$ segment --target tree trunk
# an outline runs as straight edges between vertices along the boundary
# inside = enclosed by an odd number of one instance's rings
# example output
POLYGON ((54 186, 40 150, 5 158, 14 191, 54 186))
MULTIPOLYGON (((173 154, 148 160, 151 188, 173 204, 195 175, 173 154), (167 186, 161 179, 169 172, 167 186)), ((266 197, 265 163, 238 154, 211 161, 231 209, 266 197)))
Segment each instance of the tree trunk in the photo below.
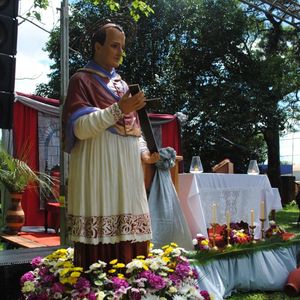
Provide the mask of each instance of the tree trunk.
POLYGON ((272 128, 268 128, 263 132, 265 141, 266 141, 268 150, 268 171, 267 173, 272 187, 275 187, 280 189, 280 156, 279 137, 279 133, 278 126, 276 126, 272 128))

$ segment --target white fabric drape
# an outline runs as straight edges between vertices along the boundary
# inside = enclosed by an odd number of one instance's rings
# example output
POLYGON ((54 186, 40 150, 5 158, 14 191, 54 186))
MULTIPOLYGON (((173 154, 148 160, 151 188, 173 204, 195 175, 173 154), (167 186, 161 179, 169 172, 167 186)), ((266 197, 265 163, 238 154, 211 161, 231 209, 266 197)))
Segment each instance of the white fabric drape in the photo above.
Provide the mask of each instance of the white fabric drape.
POLYGON ((286 282, 289 273, 297 267, 296 257, 300 249, 300 245, 293 245, 286 248, 285 247, 269 250, 260 251, 238 258, 231 258, 214 260, 206 265, 199 265, 195 259, 190 262, 195 268, 199 276, 198 282, 200 289, 205 290, 214 295, 214 300, 221 300, 229 296, 235 292, 264 291, 282 291, 286 282))
POLYGON ((18 101, 25 105, 34 109, 40 112, 41 112, 54 116, 59 116, 59 107, 58 107, 34 100, 24 96, 18 95, 15 96, 15 101, 18 101))

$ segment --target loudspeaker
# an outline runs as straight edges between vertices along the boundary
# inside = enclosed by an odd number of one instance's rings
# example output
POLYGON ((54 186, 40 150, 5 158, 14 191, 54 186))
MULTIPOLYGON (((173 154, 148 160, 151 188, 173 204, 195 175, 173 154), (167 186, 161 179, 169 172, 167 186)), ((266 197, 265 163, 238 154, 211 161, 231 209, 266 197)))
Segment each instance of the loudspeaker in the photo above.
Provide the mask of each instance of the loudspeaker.
POLYGON ((14 92, 15 76, 15 58, 11 56, 0 54, 0 91, 9 92, 14 92))
POLYGON ((13 112, 14 94, 12 93, 8 93, 0 92, 0 128, 5 129, 12 129, 13 119, 13 112))
POLYGON ((18 24, 16 19, 10 18, 3 15, 1 15, 1 10, 0 13, 0 53, 10 55, 15 55, 16 53, 17 37, 17 32, 18 24))
POLYGON ((0 14, 3 15, 8 16, 14 18, 16 18, 18 14, 18 10, 19 0, 0 0, 0 14))

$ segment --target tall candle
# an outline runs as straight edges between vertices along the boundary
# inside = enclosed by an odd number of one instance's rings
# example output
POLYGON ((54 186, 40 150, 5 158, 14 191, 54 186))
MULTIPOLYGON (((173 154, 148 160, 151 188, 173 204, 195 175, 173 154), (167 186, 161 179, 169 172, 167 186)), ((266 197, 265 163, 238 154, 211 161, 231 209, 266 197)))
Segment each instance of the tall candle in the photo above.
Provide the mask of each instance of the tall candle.
POLYGON ((230 228, 230 212, 228 211, 227 210, 226 214, 227 228, 230 228))
POLYGON ((216 224, 216 206, 215 202, 212 206, 212 223, 215 224, 216 224))
POLYGON ((254 224, 254 211, 255 210, 251 209, 251 225, 253 228, 254 224))
POLYGON ((265 219, 265 203, 263 199, 260 204, 260 207, 261 219, 265 219))

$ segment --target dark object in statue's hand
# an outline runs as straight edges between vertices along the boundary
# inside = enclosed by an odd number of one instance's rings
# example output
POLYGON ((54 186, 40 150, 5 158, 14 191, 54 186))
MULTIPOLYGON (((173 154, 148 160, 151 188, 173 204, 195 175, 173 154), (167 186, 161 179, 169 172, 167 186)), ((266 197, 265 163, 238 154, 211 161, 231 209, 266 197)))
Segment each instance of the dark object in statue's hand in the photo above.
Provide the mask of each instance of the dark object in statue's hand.
MULTIPOLYGON (((152 153, 158 152, 158 148, 155 140, 150 122, 145 107, 144 107, 137 111, 139 118, 142 131, 144 136, 147 143, 147 146, 151 154, 152 153)), ((140 91, 140 88, 138 84, 132 84, 134 85, 129 85, 129 89, 132 96, 136 94, 140 91)))

